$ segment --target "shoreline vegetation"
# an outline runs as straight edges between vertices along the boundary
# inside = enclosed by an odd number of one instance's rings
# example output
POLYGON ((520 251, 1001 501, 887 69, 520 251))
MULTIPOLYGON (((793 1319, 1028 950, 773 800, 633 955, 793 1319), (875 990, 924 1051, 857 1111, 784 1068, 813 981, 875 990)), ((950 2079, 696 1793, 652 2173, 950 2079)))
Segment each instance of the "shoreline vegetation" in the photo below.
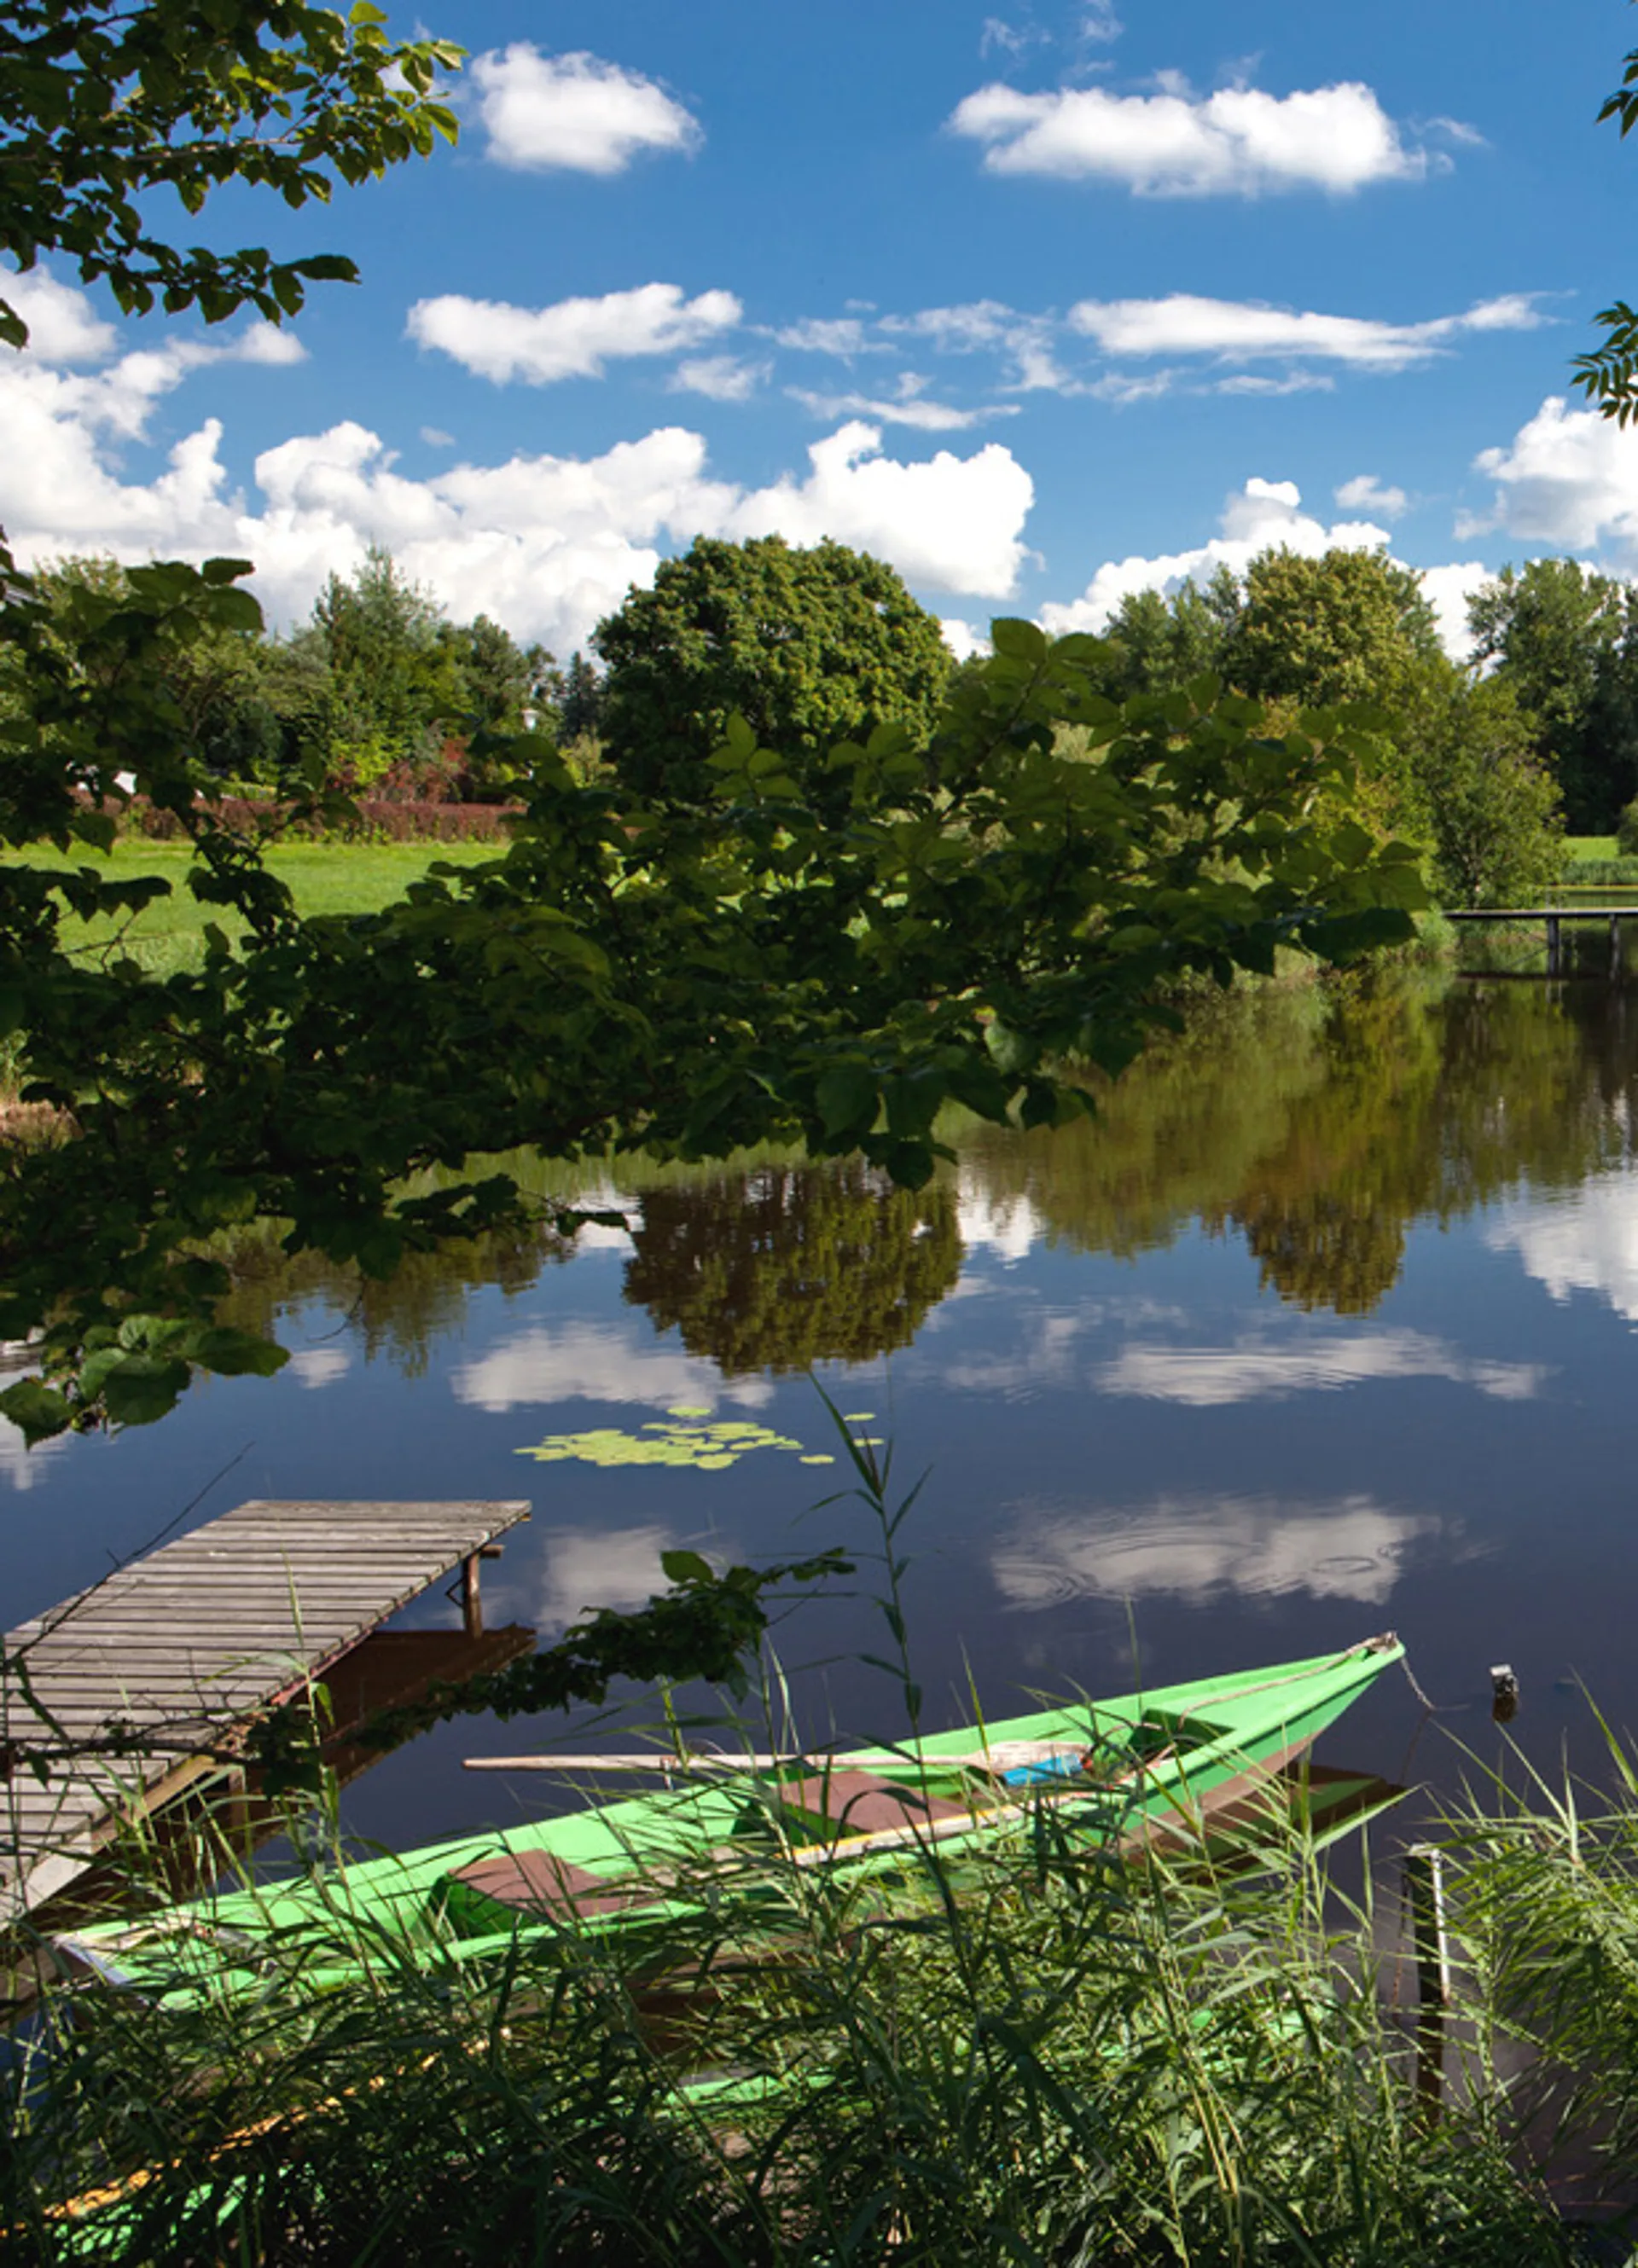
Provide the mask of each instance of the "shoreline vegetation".
MULTIPOLYGON (((1638 1983, 1627 1950, 1638 1933, 1638 1763, 1611 1739, 1612 1798, 1536 1779, 1516 1754, 1431 1825, 1441 1859, 1449 2006, 1431 1999, 1399 1814, 1331 1856, 1299 1797, 1252 1807, 1236 1834, 1088 1852, 1042 1815, 1025 1848, 919 1852, 913 1882, 886 1911, 857 1882, 776 1856, 755 1916, 701 1910, 639 1940, 574 1919, 498 1964, 400 1957, 334 1888, 321 1945, 271 1940, 263 1989, 199 1992, 199 1959, 179 1954, 176 1995, 53 1981, 1 2072, 0 2259, 53 2267, 85 2261, 469 2264, 540 2258, 573 2268, 844 2268, 969 2260, 978 2268, 1567 2268, 1628 2260, 1638 2113, 1638 1983)), ((333 1786, 289 1822, 310 1880, 343 1851, 333 1786)), ((732 1742, 789 1744, 775 1683, 714 1729, 732 1742)), ((200 1852, 255 1895, 227 1812, 196 1821, 200 1852)), ((129 1858, 160 1889, 159 1852, 135 1840, 129 1858)))
MULTIPOLYGON (((451 839, 431 834, 387 837, 365 832, 268 841, 260 853, 269 873, 291 888, 299 911, 306 916, 379 912, 438 863, 472 865, 499 855, 505 838, 492 831, 509 814, 494 806, 436 806, 480 821, 486 832, 451 839)), ((71 949, 91 956, 118 946, 155 974, 186 966, 203 954, 205 928, 211 922, 233 932, 244 925, 224 909, 200 903, 184 886, 195 857, 192 844, 123 830, 106 854, 78 846, 70 856, 77 863, 94 857, 99 872, 121 880, 158 874, 171 883, 171 894, 127 917, 64 922, 63 933, 71 949)), ((1613 836, 1566 837, 1562 889, 1638 887, 1638 858, 1618 855, 1613 836)), ((1420 958, 1454 950, 1455 932, 1435 909, 1415 917, 1419 937, 1401 952, 1420 958)), ((7 856, 16 865, 51 869, 63 864, 63 855, 47 845, 13 847, 7 856)), ((1278 974, 1323 974, 1314 962, 1292 954, 1278 974)))

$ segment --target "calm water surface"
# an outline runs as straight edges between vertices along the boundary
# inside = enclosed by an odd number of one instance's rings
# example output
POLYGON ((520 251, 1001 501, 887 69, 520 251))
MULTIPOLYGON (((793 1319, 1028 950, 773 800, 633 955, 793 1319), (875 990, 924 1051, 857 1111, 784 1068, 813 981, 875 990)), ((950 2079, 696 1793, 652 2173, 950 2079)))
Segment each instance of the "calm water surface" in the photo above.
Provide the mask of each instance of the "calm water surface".
MULTIPOLYGON (((1544 1765, 1594 1756, 1583 1684, 1619 1724, 1638 1726, 1638 1166, 1633 1149, 1638 988, 1420 981, 1333 993, 1303 985, 1217 1006, 1109 1096, 1099 1123, 1046 1137, 969 1136, 956 1173, 919 1198, 882 1191, 860 1170, 635 1174, 612 1190, 631 1228, 589 1231, 574 1254, 516 1247, 358 1297, 318 1268, 253 1271, 244 1310, 274 1315, 293 1360, 276 1381, 210 1381, 161 1426, 26 1451, 1 1439, 5 1625, 49 1605, 144 1545, 203 1491, 187 1526, 251 1497, 530 1497, 535 1513, 485 1575, 488 1616, 556 1633, 586 1605, 640 1602, 671 1545, 754 1559, 869 1540, 856 1503, 819 1504, 844 1473, 764 1447, 722 1471, 536 1462, 520 1454, 553 1434, 643 1427, 680 1407, 768 1426, 818 1456, 837 1446, 808 1372, 894 1448, 896 1489, 928 1476, 904 1533, 913 1646, 932 1722, 963 1715, 970 1679, 993 1715, 1038 1690, 1112 1690, 1281 1658, 1398 1628, 1440 1713, 1431 1731, 1398 1676, 1348 1719, 1342 1760, 1382 1770, 1455 1783, 1462 1766, 1446 1733, 1493 1759, 1488 1665, 1510 1660, 1524 1690, 1516 1734, 1544 1765)), ((447 1727, 379 1766, 349 1792, 349 1817, 362 1832, 400 1843, 516 1815, 540 1786, 461 1772, 461 1756, 563 1743, 564 1720, 447 1727)), ((895 1688, 852 1658, 882 1646, 880 1615, 858 1594, 804 1607, 778 1633, 806 1727, 886 1733, 902 1721, 895 1688)))

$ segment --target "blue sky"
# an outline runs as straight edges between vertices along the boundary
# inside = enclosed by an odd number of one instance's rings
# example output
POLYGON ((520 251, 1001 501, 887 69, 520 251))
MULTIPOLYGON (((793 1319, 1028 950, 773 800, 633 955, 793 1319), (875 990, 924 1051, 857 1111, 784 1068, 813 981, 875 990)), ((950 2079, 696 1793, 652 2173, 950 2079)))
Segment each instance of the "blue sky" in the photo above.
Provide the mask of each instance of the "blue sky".
POLYGON ((63 265, 18 283, 35 349, 5 360, 0 516, 21 551, 253 556, 270 615, 299 619, 325 575, 382 541, 458 615, 484 610, 566 653, 656 561, 702 533, 836 537, 889 557, 961 641, 1000 612, 1096 628, 1124 590, 1243 560, 1265 542, 1380 541, 1420 570, 1453 627, 1467 589, 1504 561, 1559 551, 1638 571, 1638 442, 1576 408, 1567 372, 1598 306, 1638 291, 1638 149, 1593 121, 1638 23, 1617 0, 1376 0, 1371 8, 1084 0, 829 0, 825 7, 639 0, 536 8, 452 4, 422 20, 468 48, 460 148, 299 215, 236 191, 208 209, 210 238, 352 254, 361 286, 320 286, 293 327, 121 321, 63 265))

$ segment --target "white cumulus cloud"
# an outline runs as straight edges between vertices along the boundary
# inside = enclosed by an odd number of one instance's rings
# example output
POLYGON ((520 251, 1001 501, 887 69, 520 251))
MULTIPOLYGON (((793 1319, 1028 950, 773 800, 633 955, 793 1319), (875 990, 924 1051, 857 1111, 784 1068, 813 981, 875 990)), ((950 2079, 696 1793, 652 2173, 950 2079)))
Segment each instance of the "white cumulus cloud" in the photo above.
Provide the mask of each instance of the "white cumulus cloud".
POLYGON ((1591 409, 1571 409, 1562 398, 1549 397, 1508 445, 1485 450, 1475 460, 1475 469, 1496 483, 1491 511, 1457 518, 1458 538, 1497 529, 1520 540, 1576 551, 1612 543, 1630 559, 1638 550, 1638 429, 1620 427, 1591 409))
POLYGON ((704 138, 697 122, 688 110, 653 81, 584 52, 546 56, 527 40, 477 56, 469 70, 491 160, 509 168, 522 170, 571 169, 604 176, 618 173, 644 153, 692 152, 704 138))
POLYGON ((1025 554, 1021 534, 1035 495, 1030 476, 1005 447, 992 441, 966 459, 942 450, 930 460, 907 464, 882 455, 880 428, 851 421, 809 449, 810 475, 801 482, 787 475, 736 504, 720 531, 740 539, 778 533, 798 543, 815 543, 826 536, 887 558, 910 580, 940 589, 1000 599, 1012 594, 1025 554))
POLYGON ((1383 519, 1393 519, 1403 515, 1408 505, 1406 492, 1401 487, 1383 483, 1374 475, 1361 475, 1337 487, 1333 491, 1334 502, 1344 510, 1370 512, 1383 519))
POLYGON ((1105 180, 1150 195, 1256 195, 1304 188, 1343 195, 1375 182, 1421 179, 1430 167, 1426 152, 1406 146, 1370 87, 1354 81, 1276 97, 1251 87, 1229 87, 1201 98, 1174 80, 1153 95, 1118 95, 1101 86, 1069 87, 1032 95, 998 82, 967 96, 948 121, 951 129, 984 145, 984 166, 993 173, 1105 180))
POLYGON ((28 352, 54 364, 102 360, 112 352, 117 337, 113 325, 97 317, 84 293, 58 281, 47 269, 38 267, 25 272, 0 271, 0 293, 27 324, 30 335, 28 352))
MULTIPOLYGON (((829 536, 882 556, 913 582, 986 599, 1009 595, 1024 555, 1021 534, 1034 497, 1029 473, 1000 445, 908 462, 884 453, 880 427, 852 420, 809 449, 806 474, 793 471, 756 490, 713 476, 701 435, 669 425, 587 458, 517 454, 498 463, 446 462, 423 478, 408 478, 380 436, 354 419, 280 442, 255 459, 254 492, 235 489, 222 460, 223 427, 210 418, 174 444, 163 468, 145 480, 126 475, 123 453, 144 439, 157 404, 203 361, 285 358, 301 350, 288 335, 257 327, 217 345, 186 340, 119 357, 98 371, 54 367, 33 352, 0 359, 0 413, 9 446, 0 460, 0 517, 25 563, 67 551, 108 551, 120 557, 241 556, 256 562, 255 589, 276 622, 300 617, 330 572, 351 572, 372 541, 385 547, 460 620, 484 611, 515 632, 568 652, 636 585, 650 583, 664 550, 682 549, 697 536, 781 534, 801 545, 829 536)), ((63 337, 79 352, 85 327, 70 309, 63 337)))
POLYGON ((1531 295, 1516 294, 1479 304, 1462 313, 1407 325, 1176 292, 1162 298, 1079 302, 1066 318, 1072 328, 1093 339, 1106 355, 1125 357, 1206 354, 1232 364, 1274 358, 1334 361, 1359 367, 1398 371, 1449 350, 1449 342, 1465 333, 1538 328, 1541 321, 1531 295))
POLYGON ((469 370, 499 384, 516 379, 540 386, 573 377, 600 377, 609 359, 661 355, 686 350, 739 324, 743 310, 732 292, 713 289, 690 301, 676 284, 656 283, 595 298, 576 297, 537 309, 449 294, 418 301, 410 309, 406 330, 417 342, 446 354, 469 370))
POLYGON ((737 403, 749 400, 770 374, 771 364, 748 362, 730 355, 688 358, 679 364, 668 382, 668 391, 690 392, 720 402, 737 403))

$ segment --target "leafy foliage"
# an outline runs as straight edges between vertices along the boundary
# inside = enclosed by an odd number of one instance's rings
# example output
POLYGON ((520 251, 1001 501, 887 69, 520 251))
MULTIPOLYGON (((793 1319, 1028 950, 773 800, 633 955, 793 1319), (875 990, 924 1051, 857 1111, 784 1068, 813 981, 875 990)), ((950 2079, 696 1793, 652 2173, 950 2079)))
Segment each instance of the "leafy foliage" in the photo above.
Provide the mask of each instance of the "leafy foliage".
POLYGON ((735 543, 700 537, 683 556, 661 563, 651 590, 632 592, 620 610, 600 625, 593 641, 606 664, 598 730, 621 779, 643 793, 709 798, 712 784, 705 766, 737 713, 756 738, 790 762, 813 768, 837 741, 865 739, 878 724, 896 724, 914 740, 930 730, 954 666, 936 620, 919 607, 890 566, 828 539, 811 548, 793 548, 777 536, 735 543))
MULTIPOLYGON (((53 250, 70 256, 85 281, 105 279, 125 313, 196 306, 208 322, 223 320, 247 303, 273 322, 300 311, 307 282, 355 279, 353 262, 330 254, 281 261, 255 245, 222 254, 196 245, 182 249, 153 232, 152 193, 173 189, 189 217, 201 211, 213 189, 229 182, 270 189, 289 207, 329 199, 336 178, 354 185, 456 136, 456 116, 439 95, 439 74, 458 66, 461 50, 441 40, 388 40, 383 11, 362 0, 346 15, 288 0, 148 0, 132 9, 111 0, 15 0, 0 31, 0 163, 5 180, 0 246, 25 270, 53 250)), ((28 335, 21 316, 0 301, 0 340, 21 347, 28 335)))
MULTIPOLYGON (((1618 299, 1594 318, 1605 337, 1592 352, 1575 357, 1573 381, 1602 415, 1623 427, 1638 416, 1638 313, 1623 299, 1618 299)), ((1626 55, 1621 84, 1606 97, 1597 114, 1597 123, 1617 119, 1623 141, 1638 120, 1638 48, 1626 55)))
POLYGON ((1115 708, 1088 688, 1097 641, 1050 641, 1028 623, 996 624, 994 656, 919 745, 900 726, 832 749, 811 791, 737 718, 711 764, 714 806, 660 814, 623 792, 579 787, 544 741, 513 744, 530 774, 526 816, 504 858, 433 873, 380 914, 301 921, 251 841, 226 831, 194 797, 201 770, 166 676, 173 653, 211 628, 253 620, 233 562, 133 571, 129 601, 87 592, 77 602, 76 671, 44 634, 39 594, 13 576, 0 621, 16 656, 18 706, 0 784, 0 840, 87 848, 107 836, 95 809, 125 770, 194 837, 193 892, 240 915, 240 934, 212 933, 204 966, 155 977, 114 951, 88 967, 62 948, 60 917, 151 897, 161 883, 100 881, 93 866, 14 869, 0 928, 0 983, 24 1060, 24 1098, 58 1112, 64 1139, 9 1145, 0 1158, 0 1336, 39 1333, 48 1385, 14 1388, 4 1405, 35 1434, 104 1416, 156 1416, 182 1388, 189 1366, 277 1361, 277 1352, 212 1336, 225 1273, 200 1244, 231 1224, 281 1219, 288 1242, 384 1274, 408 1252, 516 1220, 526 1209, 509 1175, 457 1172, 474 1152, 521 1147, 567 1160, 616 1143, 694 1159, 764 1140, 801 1141, 817 1155, 858 1153, 905 1186, 930 1178, 944 1104, 1035 1125, 1076 1114, 1085 1095, 1060 1076, 1067 1057, 1122 1068, 1168 1013, 1160 994, 1183 975, 1271 968, 1281 945, 1340 960, 1405 935, 1421 892, 1413 851, 1324 817, 1323 801, 1369 745, 1347 719, 1319 715, 1274 740, 1259 709, 1203 679, 1186 695, 1115 708), (1097 761, 1059 755, 1061 722, 1084 726, 1097 761), (409 1190, 404 1177, 434 1166, 458 1170, 447 1185, 409 1190))
POLYGON ((1448 665, 1426 675, 1410 712, 1408 738, 1414 792, 1420 800, 1423 828, 1434 848, 1435 881, 1442 902, 1472 906, 1531 903, 1559 880, 1562 865, 1562 814, 1557 781, 1536 754, 1531 718, 1521 709, 1511 681, 1498 678, 1471 680, 1448 665))
POLYGON ((1568 559, 1532 560, 1516 572, 1510 565, 1473 595, 1468 609, 1478 660, 1490 662, 1533 721, 1537 756, 1554 770, 1562 789, 1569 826, 1576 832, 1605 832, 1638 786, 1638 606, 1630 587, 1568 559))
POLYGON ((1251 563, 1245 575, 1243 604, 1225 645, 1224 673, 1248 695, 1314 706, 1372 701, 1391 711, 1420 666, 1441 658, 1435 617, 1421 590, 1419 575, 1375 550, 1332 549, 1315 558, 1282 549, 1265 552, 1251 563))

